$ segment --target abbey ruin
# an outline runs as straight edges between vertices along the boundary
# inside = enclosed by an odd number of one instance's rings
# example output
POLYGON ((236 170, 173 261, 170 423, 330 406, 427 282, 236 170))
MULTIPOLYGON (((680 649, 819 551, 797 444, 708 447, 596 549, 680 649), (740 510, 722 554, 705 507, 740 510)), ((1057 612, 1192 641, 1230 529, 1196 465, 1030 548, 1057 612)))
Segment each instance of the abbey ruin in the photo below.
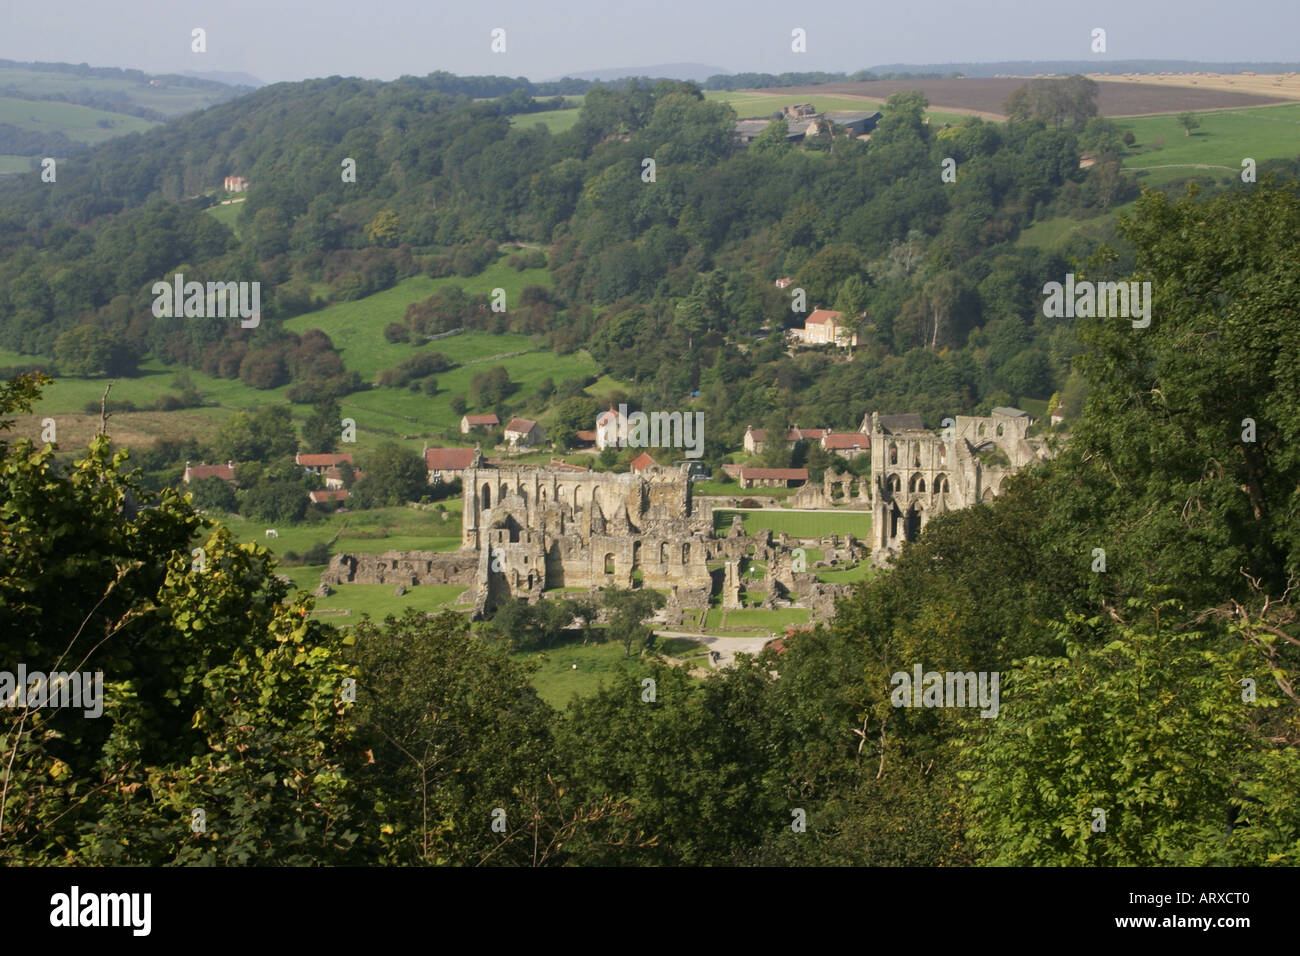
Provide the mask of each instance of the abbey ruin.
POLYGON ((762 607, 803 606, 824 617, 851 586, 818 581, 819 569, 850 566, 868 558, 883 565, 937 513, 967 507, 997 495, 1007 475, 1050 454, 1045 441, 1026 435, 1032 419, 1017 409, 996 409, 990 417, 958 416, 941 435, 924 429, 919 415, 870 415, 862 424, 871 441, 871 482, 828 471, 819 486, 809 485, 789 500, 796 509, 872 510, 871 542, 862 542, 847 534, 802 539, 768 531, 747 535, 738 514, 729 529, 714 529, 713 504, 696 501, 688 468, 650 467, 635 473, 599 473, 564 465, 491 464, 477 454, 463 473, 461 549, 453 552, 425 551, 335 555, 322 576, 322 586, 350 583, 379 583, 405 587, 426 584, 463 586, 475 620, 488 616, 505 600, 537 601, 551 589, 653 588, 666 594, 668 623, 681 623, 684 611, 707 609, 719 593, 722 608, 742 608, 745 586, 762 595, 762 607), (805 558, 812 548, 822 553, 815 563, 805 558))

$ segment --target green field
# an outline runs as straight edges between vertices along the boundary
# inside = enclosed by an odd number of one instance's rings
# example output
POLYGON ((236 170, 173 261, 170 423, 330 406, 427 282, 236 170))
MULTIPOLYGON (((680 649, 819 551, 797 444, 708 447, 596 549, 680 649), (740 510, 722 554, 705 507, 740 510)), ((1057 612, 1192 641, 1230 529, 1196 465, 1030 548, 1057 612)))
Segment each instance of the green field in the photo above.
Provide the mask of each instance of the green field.
POLYGON ((769 529, 776 535, 783 531, 792 537, 817 538, 832 534, 851 534, 860 540, 869 539, 871 524, 871 514, 863 511, 817 512, 762 510, 714 509, 714 530, 723 533, 730 528, 733 514, 741 514, 747 536, 769 529))
POLYGON ((536 125, 543 125, 552 135, 564 132, 572 128, 577 122, 580 112, 579 108, 557 110, 526 114, 519 114, 511 116, 511 124, 516 127, 530 128, 536 125))
POLYGON ((236 223, 239 214, 245 206, 242 202, 233 202, 227 205, 216 205, 209 207, 205 210, 211 216, 229 227, 237 238, 241 238, 241 232, 236 223))
POLYGON ((507 307, 518 302, 522 288, 531 285, 549 286, 551 273, 545 269, 515 271, 499 259, 474 278, 451 277, 432 279, 425 276, 411 277, 388 289, 362 299, 334 304, 324 309, 295 317, 285 322, 285 328, 298 332, 314 328, 326 332, 341 351, 347 368, 356 370, 366 379, 373 379, 381 369, 390 367, 422 350, 442 352, 458 363, 534 347, 526 336, 509 335, 474 338, 472 332, 419 346, 390 343, 383 338, 383 328, 390 323, 401 323, 407 306, 428 297, 445 285, 459 285, 470 295, 489 294, 493 288, 505 289, 507 307))
MULTIPOLYGON (((372 380, 378 372, 422 351, 438 351, 462 366, 436 376, 440 392, 433 397, 404 388, 381 388, 357 392, 340 400, 344 415, 357 421, 357 442, 348 450, 363 453, 390 439, 418 451, 426 442, 439 443, 441 433, 457 431, 460 417, 449 406, 451 394, 467 394, 472 376, 500 363, 519 387, 507 404, 519 408, 546 377, 558 384, 571 378, 584 378, 597 373, 597 365, 585 350, 563 356, 539 350, 536 342, 526 335, 467 332, 420 346, 388 343, 381 334, 385 324, 401 320, 408 304, 426 297, 444 284, 457 283, 473 294, 499 287, 506 290, 507 302, 516 301, 525 285, 549 283, 549 271, 541 269, 517 272, 498 261, 472 279, 414 277, 365 299, 335 305, 288 320, 286 327, 297 332, 321 328, 340 349, 347 367, 372 380), (493 356, 526 352, 499 360, 493 356)), ((216 378, 151 359, 141 364, 139 377, 116 380, 110 398, 144 407, 180 390, 171 385, 175 374, 185 371, 208 406, 165 413, 119 413, 113 423, 127 445, 149 439, 193 434, 206 442, 232 411, 285 403, 288 386, 264 390, 250 388, 236 379, 216 378)), ((38 404, 33 422, 46 415, 80 415, 87 403, 100 400, 108 379, 58 378, 38 404)), ((0 350, 0 366, 49 362, 48 358, 0 350)), ((309 405, 293 405, 293 414, 300 420, 311 414, 309 405)), ((607 393, 620 385, 608 377, 597 384, 607 393)), ((77 423, 83 430, 90 429, 89 420, 77 423)))
POLYGON ((160 124, 136 117, 63 102, 27 100, 0 96, 0 122, 28 130, 50 133, 61 132, 74 141, 91 145, 97 144, 120 135, 147 130, 160 124))
POLYGON ((32 168, 32 158, 24 156, 9 154, 0 154, 0 175, 27 172, 32 168))
POLYGON ((1194 114, 1201 125, 1188 136, 1173 114, 1116 119, 1116 125, 1123 131, 1132 131, 1137 139, 1126 154, 1124 164, 1129 171, 1147 170, 1140 183, 1155 185, 1193 176, 1210 176, 1225 179, 1240 178, 1243 158, 1250 157, 1261 163, 1268 159, 1295 159, 1300 153, 1300 103, 1256 108, 1207 111, 1194 114), (1164 145, 1155 145, 1163 137, 1164 145))
MULTIPOLYGON (((218 101, 220 89, 205 90, 165 84, 150 86, 147 80, 81 75, 75 73, 51 72, 13 67, 0 67, 0 88, 40 95, 54 93, 73 95, 87 89, 100 94, 123 93, 136 105, 158 111, 169 118, 204 108, 218 101)), ((112 113, 115 118, 136 119, 123 114, 112 113)), ((42 102, 37 105, 62 105, 42 102)))

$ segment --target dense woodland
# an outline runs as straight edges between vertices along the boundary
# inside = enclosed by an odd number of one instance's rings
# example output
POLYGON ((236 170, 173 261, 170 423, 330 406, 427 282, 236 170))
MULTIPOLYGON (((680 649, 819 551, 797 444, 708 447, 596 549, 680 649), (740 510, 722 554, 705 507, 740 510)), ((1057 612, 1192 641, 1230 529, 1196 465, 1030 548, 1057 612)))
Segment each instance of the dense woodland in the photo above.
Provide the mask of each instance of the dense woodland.
MULTIPOLYGON (((345 298, 511 238, 544 245, 554 280, 543 333, 559 348, 584 346, 647 401, 678 402, 694 386, 733 427, 770 413, 853 426, 865 407, 938 415, 1073 386, 1079 401, 1062 454, 1011 479, 995 502, 935 517, 893 569, 859 586, 829 623, 702 682, 652 663, 558 713, 538 698, 498 632, 471 633, 454 613, 334 628, 308 617, 309 598, 289 598, 265 549, 237 544, 170 489, 154 494, 130 474, 136 463, 101 436, 71 464, 23 439, 0 442, 0 661, 103 670, 108 697, 101 720, 63 709, 3 713, 0 859, 7 863, 554 864, 1295 864, 1300 861, 1300 641, 1293 590, 1300 574, 1300 320, 1294 262, 1300 249, 1300 196, 1292 179, 1181 197, 1145 194, 1112 243, 1068 262, 1010 242, 1036 218, 1101 212, 1132 188, 1079 168, 1080 137, 1105 156, 1107 128, 1093 119, 1076 132, 1038 118, 937 130, 923 123, 917 96, 896 95, 870 144, 838 137, 794 147, 774 135, 734 152, 728 112, 684 84, 591 93, 572 133, 510 127, 498 103, 475 104, 405 81, 387 84, 334 79, 268 88, 66 164, 57 192, 22 182, 0 189, 0 341, 39 354, 82 325, 125 347, 122 363, 153 353, 244 378, 244 364, 304 350, 276 321, 312 305, 311 282, 345 298), (263 326, 151 319, 147 284, 174 269, 199 277, 260 279, 274 290, 263 326), (789 308, 771 281, 793 275, 818 304, 864 314, 865 345, 850 365, 817 353, 791 359, 762 328, 789 308), (1113 319, 1043 320, 1040 287, 1069 268, 1090 278, 1139 277, 1155 287, 1151 328, 1113 319), (1001 673, 1001 712, 891 706, 891 673, 924 669, 1001 673), (251 178, 241 243, 188 199, 234 169, 251 178), (358 183, 338 182, 340 160, 357 158, 358 183), (939 160, 952 155, 962 175, 942 184, 939 160), (644 156, 657 159, 657 182, 641 182, 644 156), (643 700, 641 678, 657 679, 656 701, 643 700), (191 809, 205 809, 206 830, 192 832, 191 809)), ((0 410, 21 414, 39 397, 41 376, 23 375, 0 387, 0 410)), ((292 380, 328 382, 347 374, 335 361, 298 357, 292 380)))

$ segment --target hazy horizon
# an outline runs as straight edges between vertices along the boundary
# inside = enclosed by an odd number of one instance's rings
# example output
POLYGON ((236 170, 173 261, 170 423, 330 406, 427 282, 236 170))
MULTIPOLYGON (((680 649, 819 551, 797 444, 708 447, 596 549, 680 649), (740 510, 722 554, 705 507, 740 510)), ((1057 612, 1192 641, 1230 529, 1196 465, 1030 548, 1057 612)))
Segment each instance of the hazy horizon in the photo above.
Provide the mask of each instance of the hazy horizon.
POLYGON ((842 2, 792 6, 767 0, 698 4, 672 0, 642 12, 579 0, 555 7, 504 0, 485 8, 436 5, 410 0, 378 0, 360 7, 345 0, 265 5, 255 0, 232 0, 218 7, 187 1, 141 0, 131 3, 71 0, 55 8, 32 5, 11 8, 9 27, 0 38, 0 57, 13 60, 82 63, 164 73, 244 72, 270 83, 339 74, 386 80, 442 70, 462 75, 505 74, 542 81, 570 74, 662 64, 708 64, 727 72, 856 71, 878 64, 1074 60, 1095 60, 1099 72, 1118 60, 1175 59, 1223 62, 1295 61, 1292 37, 1300 26, 1300 8, 1291 0, 1263 0, 1249 8, 1251 15, 1225 19, 1218 4, 1197 0, 1139 3, 1101 0, 1082 10, 1072 4, 1039 0, 994 0, 982 10, 948 0, 920 7, 873 10, 842 2), (206 29, 207 53, 191 52, 191 29, 206 29), (1107 52, 1092 53, 1091 34, 1097 26, 1106 30, 1107 52), (807 53, 791 52, 791 30, 805 29, 807 53), (491 30, 506 30, 506 51, 491 52, 491 30))

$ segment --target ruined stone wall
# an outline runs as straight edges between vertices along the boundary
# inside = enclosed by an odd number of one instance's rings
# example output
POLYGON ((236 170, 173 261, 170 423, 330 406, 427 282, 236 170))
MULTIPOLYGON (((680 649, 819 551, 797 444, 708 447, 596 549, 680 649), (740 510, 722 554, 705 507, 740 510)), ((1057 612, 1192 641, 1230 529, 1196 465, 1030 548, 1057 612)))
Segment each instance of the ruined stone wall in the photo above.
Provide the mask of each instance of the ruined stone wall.
POLYGON ((321 578, 322 583, 337 585, 346 583, 422 585, 453 585, 469 587, 474 583, 477 564, 477 555, 459 552, 403 551, 390 551, 379 554, 360 554, 342 553, 333 555, 321 578))

